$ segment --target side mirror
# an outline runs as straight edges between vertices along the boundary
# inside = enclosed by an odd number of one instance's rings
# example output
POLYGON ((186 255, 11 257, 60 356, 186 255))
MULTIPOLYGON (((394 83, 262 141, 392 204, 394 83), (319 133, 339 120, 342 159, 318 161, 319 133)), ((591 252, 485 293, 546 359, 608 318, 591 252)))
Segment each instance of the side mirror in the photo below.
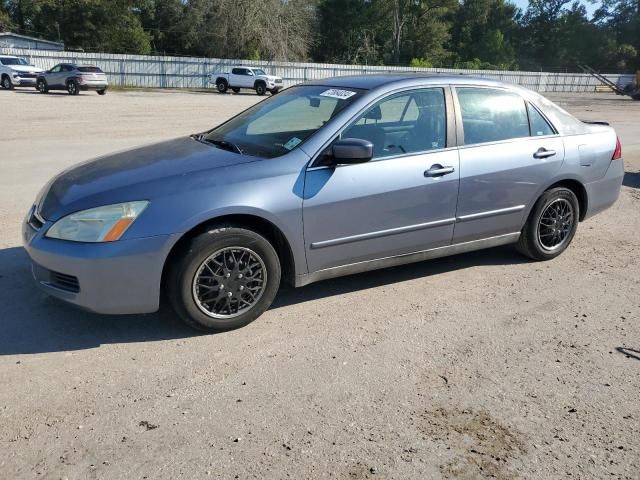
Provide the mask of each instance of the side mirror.
POLYGON ((333 164, 355 164, 364 163, 370 161, 373 156, 373 145, 371 141, 362 139, 352 138, 345 138, 337 141, 333 144, 332 151, 334 161, 333 164))

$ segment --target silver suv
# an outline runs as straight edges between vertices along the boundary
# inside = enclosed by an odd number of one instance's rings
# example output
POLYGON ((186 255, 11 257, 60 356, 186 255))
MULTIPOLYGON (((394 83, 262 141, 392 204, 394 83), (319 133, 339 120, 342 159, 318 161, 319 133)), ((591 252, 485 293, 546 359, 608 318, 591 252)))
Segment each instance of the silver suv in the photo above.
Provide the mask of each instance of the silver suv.
POLYGON ((77 95, 82 91, 91 90, 95 91, 100 95, 105 95, 108 87, 108 82, 106 76, 102 70, 96 66, 90 65, 84 65, 68 64, 59 64, 39 75, 36 84, 36 89, 44 94, 51 90, 65 90, 71 95, 77 95))

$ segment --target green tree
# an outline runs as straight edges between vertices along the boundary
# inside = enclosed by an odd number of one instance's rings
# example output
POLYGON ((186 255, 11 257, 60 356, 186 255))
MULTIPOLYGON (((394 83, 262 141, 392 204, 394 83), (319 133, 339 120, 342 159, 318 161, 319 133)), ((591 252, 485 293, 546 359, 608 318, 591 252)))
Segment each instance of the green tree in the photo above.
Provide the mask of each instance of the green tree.
POLYGON ((504 0, 464 0, 457 13, 452 31, 452 46, 460 62, 468 62, 476 59, 499 68, 512 68, 517 65, 515 48, 518 28, 517 22, 519 11, 515 5, 504 0))

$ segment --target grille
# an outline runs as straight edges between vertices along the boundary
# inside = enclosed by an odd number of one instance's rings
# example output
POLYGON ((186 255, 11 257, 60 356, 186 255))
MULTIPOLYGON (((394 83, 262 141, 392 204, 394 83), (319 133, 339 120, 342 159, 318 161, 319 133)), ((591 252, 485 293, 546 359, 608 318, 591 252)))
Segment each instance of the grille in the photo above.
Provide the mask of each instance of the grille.
POLYGON ((79 282, 77 277, 56 272, 51 272, 51 284, 56 287, 60 289, 76 293, 80 291, 79 282))
POLYGON ((27 73, 19 73, 19 76, 22 78, 36 78, 37 76, 38 75, 27 73))
POLYGON ((282 79, 276 79, 275 82, 276 83, 280 84, 284 82, 283 81, 282 79))

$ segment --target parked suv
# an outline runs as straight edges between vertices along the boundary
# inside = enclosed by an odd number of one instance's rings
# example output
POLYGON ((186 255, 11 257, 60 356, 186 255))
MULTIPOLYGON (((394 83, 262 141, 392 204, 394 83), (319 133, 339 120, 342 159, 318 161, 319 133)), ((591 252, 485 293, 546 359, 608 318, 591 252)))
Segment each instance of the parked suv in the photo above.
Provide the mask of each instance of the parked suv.
POLYGON ((105 73, 99 68, 92 65, 86 65, 66 64, 57 64, 51 69, 40 74, 37 79, 36 89, 42 93, 48 93, 49 90, 66 90, 71 95, 78 95, 80 91, 92 90, 96 91, 99 95, 104 95, 108 87, 108 83, 105 73))
POLYGON ((17 86, 35 86, 37 77, 43 70, 32 65, 25 59, 14 56, 0 55, 0 85, 5 89, 11 89, 17 86))
POLYGON ((234 93, 238 93, 241 88, 251 89, 255 90, 258 95, 264 95, 268 89, 272 95, 277 94, 279 90, 283 88, 283 81, 281 77, 266 74, 264 69, 244 66, 236 66, 231 68, 231 73, 212 74, 210 77, 210 83, 215 84, 220 93, 225 93, 230 87, 234 93))

